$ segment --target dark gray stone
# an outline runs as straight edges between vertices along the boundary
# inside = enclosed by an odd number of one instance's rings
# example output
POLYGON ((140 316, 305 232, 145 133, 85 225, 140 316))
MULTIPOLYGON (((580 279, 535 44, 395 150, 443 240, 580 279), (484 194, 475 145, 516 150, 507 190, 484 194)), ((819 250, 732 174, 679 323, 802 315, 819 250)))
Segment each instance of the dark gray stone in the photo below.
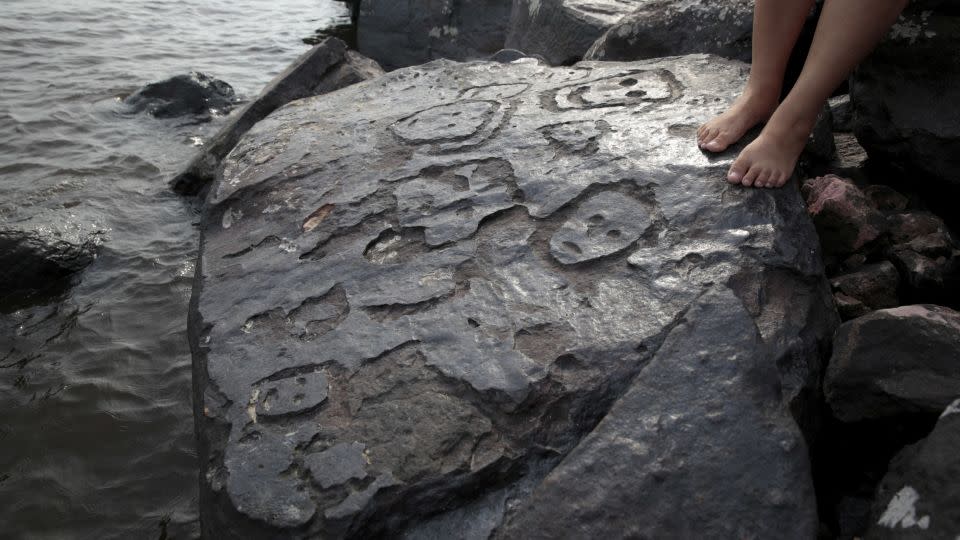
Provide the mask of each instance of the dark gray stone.
POLYGON ((225 82, 198 72, 192 72, 186 75, 179 75, 164 81, 148 84, 124 99, 124 103, 134 112, 146 112, 157 118, 173 118, 191 115, 208 119, 211 114, 226 114, 239 102, 233 88, 225 82))
POLYGON ((630 13, 608 28, 605 32, 587 51, 583 58, 593 60, 634 60, 692 53, 709 53, 740 60, 749 61, 751 57, 753 14, 753 0, 741 0, 718 2, 707 0, 648 0, 640 2, 632 2, 633 7, 630 13))
POLYGON ((42 213, 27 220, 0 225, 0 299, 23 290, 41 290, 83 269, 93 261, 102 242, 104 233, 91 224, 83 224, 64 221, 63 217, 49 213, 42 213))
POLYGON ((923 440, 906 448, 892 460, 889 470, 879 485, 873 511, 872 526, 866 534, 866 538, 893 539, 925 539, 932 538, 955 539, 960 529, 960 471, 960 398, 944 410, 931 434, 923 440))
POLYGON ((728 106, 742 85, 742 64, 702 55, 634 63, 584 63, 560 70, 522 59, 513 63, 440 61, 387 74, 376 82, 289 104, 255 126, 231 154, 207 199, 190 328, 195 363, 204 532, 207 537, 441 537, 451 531, 464 538, 543 536, 558 531, 599 538, 617 526, 658 536, 719 532, 761 537, 811 538, 817 522, 803 427, 816 404, 822 351, 837 325, 812 226, 794 184, 780 191, 732 188, 723 178, 735 153, 707 156, 694 143, 696 127, 728 106), (297 377, 322 375, 327 383, 276 417, 259 413, 271 387, 288 397, 297 377))
POLYGON ((886 163, 892 163, 911 173, 922 173, 943 187, 960 193, 960 109, 954 106, 960 99, 960 86, 956 82, 960 76, 960 12, 948 13, 913 9, 894 25, 890 34, 855 71, 850 80, 850 95, 853 108, 853 129, 860 143, 871 157, 886 163))
POLYGON ((609 29, 637 7, 637 2, 630 0, 514 0, 509 29, 506 38, 506 47, 541 56, 554 65, 569 64, 582 59, 593 43, 609 29))
POLYGON ((233 115, 219 132, 206 142, 203 149, 180 174, 171 181, 171 188, 178 193, 189 195, 197 194, 212 181, 222 160, 251 127, 281 106, 294 100, 327 93, 340 88, 379 76, 384 73, 375 62, 355 52, 348 50, 344 42, 336 38, 328 38, 304 54, 266 86, 257 98, 233 115))
POLYGON ((824 383, 826 398, 835 416, 846 423, 860 420, 893 418, 914 413, 939 414, 960 392, 960 314, 948 308, 931 305, 913 305, 877 311, 845 323, 839 328, 834 343, 834 350, 824 383))
POLYGON ((865 266, 857 271, 832 278, 831 285, 836 295, 844 295, 840 315, 845 319, 855 318, 874 310, 895 307, 899 304, 897 293, 900 279, 896 268, 889 262, 884 262, 865 266), (857 304, 850 307, 848 299, 854 300, 857 304))
POLYGON ((380 63, 386 69, 391 70, 442 58, 458 60, 469 60, 485 58, 504 48, 512 0, 472 0, 463 2, 423 0, 363 0, 360 4, 357 28, 358 51, 380 63))
POLYGON ((837 132, 847 133, 852 131, 852 108, 849 94, 845 94, 840 96, 834 97, 829 99, 828 105, 830 109, 833 120, 833 130, 837 132))

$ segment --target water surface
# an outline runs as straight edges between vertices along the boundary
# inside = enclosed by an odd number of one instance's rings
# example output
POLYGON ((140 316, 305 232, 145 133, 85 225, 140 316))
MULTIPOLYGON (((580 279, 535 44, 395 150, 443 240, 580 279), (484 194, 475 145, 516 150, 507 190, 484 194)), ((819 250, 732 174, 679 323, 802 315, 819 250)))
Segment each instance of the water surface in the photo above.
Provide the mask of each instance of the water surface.
POLYGON ((226 81, 248 99, 308 47, 301 41, 317 29, 347 22, 349 9, 335 0, 2 0, 0 12, 0 224, 32 219, 63 222, 104 231, 104 241, 98 259, 72 282, 72 287, 37 305, 0 304, 0 517, 3 538, 187 538, 197 535, 197 471, 191 408, 191 366, 185 331, 199 220, 195 205, 170 193, 165 185, 223 120, 202 124, 126 114, 119 99, 144 84, 196 69, 226 81))

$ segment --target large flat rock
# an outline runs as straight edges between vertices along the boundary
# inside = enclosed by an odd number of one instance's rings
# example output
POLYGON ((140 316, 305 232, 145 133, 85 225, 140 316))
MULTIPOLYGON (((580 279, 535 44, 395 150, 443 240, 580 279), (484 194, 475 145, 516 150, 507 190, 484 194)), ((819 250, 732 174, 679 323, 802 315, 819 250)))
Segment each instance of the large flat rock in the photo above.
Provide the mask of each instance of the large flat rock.
POLYGON ((730 104, 742 84, 746 65, 703 55, 632 63, 586 63, 555 69, 527 59, 509 64, 437 62, 405 69, 330 94, 288 104, 257 125, 226 159, 222 175, 208 195, 190 325, 194 358, 204 526, 208 538, 303 537, 515 538, 577 536, 813 538, 817 523, 807 450, 801 426, 813 410, 823 348, 837 323, 811 223, 796 189, 752 190, 729 186, 722 179, 733 155, 705 156, 694 144, 695 127, 730 104))

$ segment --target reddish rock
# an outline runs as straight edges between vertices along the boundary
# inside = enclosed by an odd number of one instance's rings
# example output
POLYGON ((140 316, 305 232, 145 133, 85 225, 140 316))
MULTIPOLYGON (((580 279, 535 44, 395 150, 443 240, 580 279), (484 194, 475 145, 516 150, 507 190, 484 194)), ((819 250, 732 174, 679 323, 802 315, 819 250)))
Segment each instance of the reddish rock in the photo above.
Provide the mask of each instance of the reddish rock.
POLYGON ((841 317, 845 319, 855 318, 873 310, 894 307, 898 305, 897 289, 899 285, 899 275, 896 268, 889 262, 884 262, 865 266, 861 270, 836 277, 831 280, 831 286, 834 291, 841 317))
POLYGON ((876 311, 843 324, 838 330, 834 342, 834 352, 827 370, 824 384, 825 396, 836 417, 845 422, 889 418, 912 413, 938 414, 960 394, 960 313, 945 307, 932 305, 912 305, 876 311))
POLYGON ((879 238, 885 230, 884 218, 874 207, 872 203, 866 196, 851 180, 832 175, 826 175, 812 180, 803 185, 803 191, 809 212, 813 219, 824 251, 829 254, 846 255, 861 250, 879 238))

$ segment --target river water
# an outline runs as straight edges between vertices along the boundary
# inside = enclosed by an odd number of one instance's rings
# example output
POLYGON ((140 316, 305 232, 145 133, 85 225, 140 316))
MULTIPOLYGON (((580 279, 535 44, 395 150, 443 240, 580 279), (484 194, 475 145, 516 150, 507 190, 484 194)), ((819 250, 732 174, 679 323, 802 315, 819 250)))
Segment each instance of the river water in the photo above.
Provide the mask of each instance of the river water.
POLYGON ((197 470, 191 403, 191 367, 185 327, 197 239, 198 212, 195 204, 169 192, 166 183, 224 120, 200 124, 128 114, 119 99, 144 84, 196 69, 230 83, 241 97, 250 98, 308 47, 302 41, 317 29, 349 22, 349 7, 333 0, 1 0, 0 19, 0 225, 26 220, 56 221, 104 231, 99 257, 66 289, 30 303, 0 303, 0 538, 188 538, 198 536, 197 470))

